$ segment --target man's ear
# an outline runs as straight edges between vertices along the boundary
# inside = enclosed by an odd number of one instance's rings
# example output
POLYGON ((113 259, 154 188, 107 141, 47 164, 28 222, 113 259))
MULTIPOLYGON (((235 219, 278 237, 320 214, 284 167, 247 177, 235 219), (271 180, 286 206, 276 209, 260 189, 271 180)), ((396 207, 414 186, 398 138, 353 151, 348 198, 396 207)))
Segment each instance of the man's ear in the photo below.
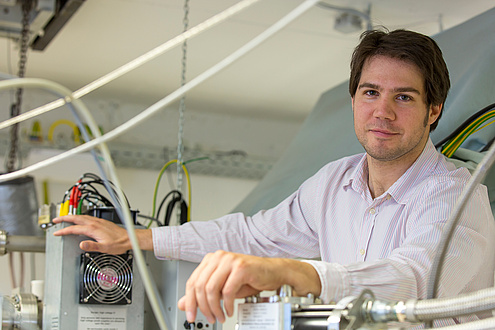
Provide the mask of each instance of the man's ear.
POLYGON ((428 121, 429 125, 433 124, 438 118, 440 115, 443 108, 443 104, 438 104, 440 105, 430 105, 430 112, 429 119, 428 121))

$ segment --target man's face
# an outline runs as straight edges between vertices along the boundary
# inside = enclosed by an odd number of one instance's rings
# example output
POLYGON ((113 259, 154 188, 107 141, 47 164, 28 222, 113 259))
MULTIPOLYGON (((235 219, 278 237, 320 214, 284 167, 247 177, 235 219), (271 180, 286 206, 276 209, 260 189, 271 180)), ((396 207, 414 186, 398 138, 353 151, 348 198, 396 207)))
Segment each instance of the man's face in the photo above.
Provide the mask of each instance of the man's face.
POLYGON ((412 163, 420 155, 429 136, 429 127, 440 114, 441 106, 427 106, 425 102, 424 81, 422 74, 416 66, 408 62, 384 56, 374 56, 364 64, 360 80, 355 95, 352 99, 355 131, 358 139, 365 149, 369 156, 376 160, 385 162, 396 161, 412 163))

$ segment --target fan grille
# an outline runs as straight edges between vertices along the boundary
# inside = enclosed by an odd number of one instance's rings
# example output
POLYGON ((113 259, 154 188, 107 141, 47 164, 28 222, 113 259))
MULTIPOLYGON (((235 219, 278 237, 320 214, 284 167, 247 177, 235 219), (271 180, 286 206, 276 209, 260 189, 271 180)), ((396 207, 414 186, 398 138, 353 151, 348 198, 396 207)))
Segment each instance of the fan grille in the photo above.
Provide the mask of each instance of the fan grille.
POLYGON ((132 300, 132 283, 133 279, 132 266, 132 254, 128 252, 121 255, 113 255, 97 253, 85 253, 81 255, 81 270, 80 293, 80 303, 85 304, 116 304, 120 305, 131 304, 132 300))

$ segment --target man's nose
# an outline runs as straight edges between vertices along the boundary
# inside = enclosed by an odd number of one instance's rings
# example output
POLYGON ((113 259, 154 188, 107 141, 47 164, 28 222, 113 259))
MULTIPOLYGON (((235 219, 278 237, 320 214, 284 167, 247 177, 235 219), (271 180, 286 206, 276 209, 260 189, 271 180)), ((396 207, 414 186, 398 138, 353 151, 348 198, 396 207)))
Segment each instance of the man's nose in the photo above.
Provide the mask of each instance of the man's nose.
POLYGON ((382 98, 375 102, 374 116, 377 118, 389 120, 394 120, 396 116, 395 109, 395 104, 393 100, 390 100, 386 98, 382 98))

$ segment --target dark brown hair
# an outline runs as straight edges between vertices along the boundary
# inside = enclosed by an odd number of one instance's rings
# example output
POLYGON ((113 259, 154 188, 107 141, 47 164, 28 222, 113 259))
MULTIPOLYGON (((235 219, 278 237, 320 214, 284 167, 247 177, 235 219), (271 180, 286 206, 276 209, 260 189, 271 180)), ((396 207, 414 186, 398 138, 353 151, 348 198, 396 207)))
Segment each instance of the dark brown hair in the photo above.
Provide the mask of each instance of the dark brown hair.
MULTIPOLYGON (((428 107, 432 105, 436 106, 444 104, 450 87, 449 73, 440 49, 434 40, 427 36, 414 32, 400 29, 391 32, 374 30, 364 32, 361 36, 361 42, 355 49, 352 56, 351 65, 351 71, 349 85, 349 92, 352 97, 355 95, 361 76, 362 69, 367 60, 376 55, 382 55, 410 62, 418 67, 424 78, 425 102, 428 107)), ((434 131, 443 112, 443 108, 439 117, 430 127, 430 131, 434 131)))

